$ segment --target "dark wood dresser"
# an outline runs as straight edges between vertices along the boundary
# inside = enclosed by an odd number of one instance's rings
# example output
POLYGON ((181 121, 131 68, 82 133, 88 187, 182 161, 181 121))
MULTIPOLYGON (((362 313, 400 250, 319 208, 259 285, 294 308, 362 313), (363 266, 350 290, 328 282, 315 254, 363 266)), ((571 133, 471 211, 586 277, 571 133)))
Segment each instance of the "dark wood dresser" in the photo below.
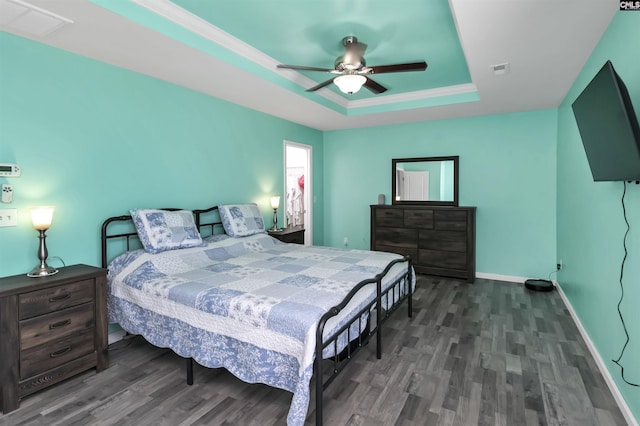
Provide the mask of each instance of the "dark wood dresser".
POLYGON ((106 270, 81 264, 61 268, 57 274, 48 277, 30 278, 23 274, 0 279, 0 408, 3 414, 17 409, 21 398, 88 369, 95 367, 98 372, 108 368, 107 347, 106 270))
POLYGON ((371 205, 371 250, 391 252, 410 256, 417 273, 461 278, 473 283, 475 277, 475 207, 444 207, 409 205, 371 205))
POLYGON ((301 226, 295 226, 291 227, 285 228, 277 231, 268 231, 269 235, 283 242, 288 243, 304 244, 304 235, 305 229, 301 226))

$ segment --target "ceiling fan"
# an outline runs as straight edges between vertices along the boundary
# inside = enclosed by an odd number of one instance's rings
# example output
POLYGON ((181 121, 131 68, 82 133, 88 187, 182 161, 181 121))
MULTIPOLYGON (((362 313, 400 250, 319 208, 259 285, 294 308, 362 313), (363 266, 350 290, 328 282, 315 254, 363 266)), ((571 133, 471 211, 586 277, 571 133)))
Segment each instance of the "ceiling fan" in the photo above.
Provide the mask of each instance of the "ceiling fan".
POLYGON ((367 45, 358 41, 357 37, 353 36, 346 36, 341 40, 346 52, 335 60, 334 69, 330 69, 314 67, 280 64, 276 67, 289 69, 326 72, 337 75, 328 80, 306 90, 309 91, 315 91, 332 83, 335 83, 343 93, 351 94, 358 92, 363 85, 373 93, 378 94, 385 92, 387 89, 367 76, 374 74, 414 71, 425 71, 428 64, 424 61, 399 64, 372 66, 366 66, 364 55, 367 45))

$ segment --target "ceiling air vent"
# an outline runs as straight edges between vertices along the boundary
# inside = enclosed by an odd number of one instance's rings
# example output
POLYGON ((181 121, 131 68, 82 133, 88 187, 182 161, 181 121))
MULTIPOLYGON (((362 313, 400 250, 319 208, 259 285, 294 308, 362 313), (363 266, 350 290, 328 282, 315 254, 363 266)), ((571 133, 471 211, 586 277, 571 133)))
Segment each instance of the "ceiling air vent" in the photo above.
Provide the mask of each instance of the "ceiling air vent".
POLYGON ((504 62, 506 63, 491 65, 491 68, 495 76, 496 75, 503 75, 508 73, 510 68, 508 62, 504 62))
POLYGON ((20 0, 0 0, 0 25, 9 29, 18 32, 30 35, 42 37, 50 34, 68 24, 73 24, 72 20, 66 18, 20 0))

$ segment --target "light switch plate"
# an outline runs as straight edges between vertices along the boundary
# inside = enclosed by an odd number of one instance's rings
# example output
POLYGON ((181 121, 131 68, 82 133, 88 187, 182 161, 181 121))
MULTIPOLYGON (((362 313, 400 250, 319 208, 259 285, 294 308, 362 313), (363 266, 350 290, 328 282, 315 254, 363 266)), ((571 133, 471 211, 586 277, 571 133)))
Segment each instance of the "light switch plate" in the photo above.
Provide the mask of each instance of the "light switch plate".
POLYGON ((13 227, 17 226, 17 209, 0 209, 0 227, 13 227))

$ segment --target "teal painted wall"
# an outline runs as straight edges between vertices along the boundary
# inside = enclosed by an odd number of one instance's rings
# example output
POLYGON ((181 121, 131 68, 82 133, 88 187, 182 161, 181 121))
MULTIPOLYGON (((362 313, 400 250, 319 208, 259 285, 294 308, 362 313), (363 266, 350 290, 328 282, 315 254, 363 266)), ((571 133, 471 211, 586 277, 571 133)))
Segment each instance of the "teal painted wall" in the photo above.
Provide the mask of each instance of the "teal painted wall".
POLYGON ((370 248, 370 204, 376 204, 378 194, 385 194, 388 205, 391 198, 391 159, 397 158, 460 155, 460 205, 477 206, 476 260, 478 272, 507 275, 547 278, 549 272, 555 270, 556 136, 557 117, 556 110, 538 111, 457 119, 360 129, 326 132, 324 137, 325 187, 325 244, 342 247, 344 237, 348 238, 350 248, 370 248))
MULTIPOLYGON (((621 264, 624 255, 623 238, 626 230, 621 203, 623 184, 619 182, 593 182, 586 157, 571 108, 571 104, 605 62, 609 58, 628 88, 636 113, 640 113, 640 56, 637 42, 640 38, 640 12, 618 12, 601 40, 582 70, 559 109, 558 127, 557 252, 564 262, 564 269, 559 273, 558 280, 636 419, 640 419, 640 388, 623 383, 619 366, 610 361, 618 358, 626 339, 617 309, 622 290, 619 283, 621 264)), ((640 304, 640 185, 631 184, 628 188, 625 200, 627 215, 631 227, 627 240, 628 255, 624 269, 624 298, 620 307, 628 329, 630 342, 621 361, 627 380, 640 385, 640 322, 637 317, 640 304)))
MULTIPOLYGON (((83 263, 99 265, 99 231, 102 221, 110 216, 124 214, 131 208, 177 207, 202 208, 221 203, 258 202, 267 222, 271 221, 269 196, 283 193, 283 139, 313 145, 314 194, 318 201, 314 208, 315 243, 322 243, 323 225, 322 133, 318 131, 257 112, 174 85, 4 33, 0 33, 0 162, 16 162, 23 168, 20 178, 0 178, 0 183, 14 184, 14 204, 0 206, 18 209, 19 223, 17 227, 0 229, 0 276, 25 273, 37 264, 37 234, 31 225, 29 207, 37 205, 56 205, 56 210, 47 241, 50 256, 59 256, 68 264, 83 263)), ((60 266, 55 258, 50 265, 60 266)))

